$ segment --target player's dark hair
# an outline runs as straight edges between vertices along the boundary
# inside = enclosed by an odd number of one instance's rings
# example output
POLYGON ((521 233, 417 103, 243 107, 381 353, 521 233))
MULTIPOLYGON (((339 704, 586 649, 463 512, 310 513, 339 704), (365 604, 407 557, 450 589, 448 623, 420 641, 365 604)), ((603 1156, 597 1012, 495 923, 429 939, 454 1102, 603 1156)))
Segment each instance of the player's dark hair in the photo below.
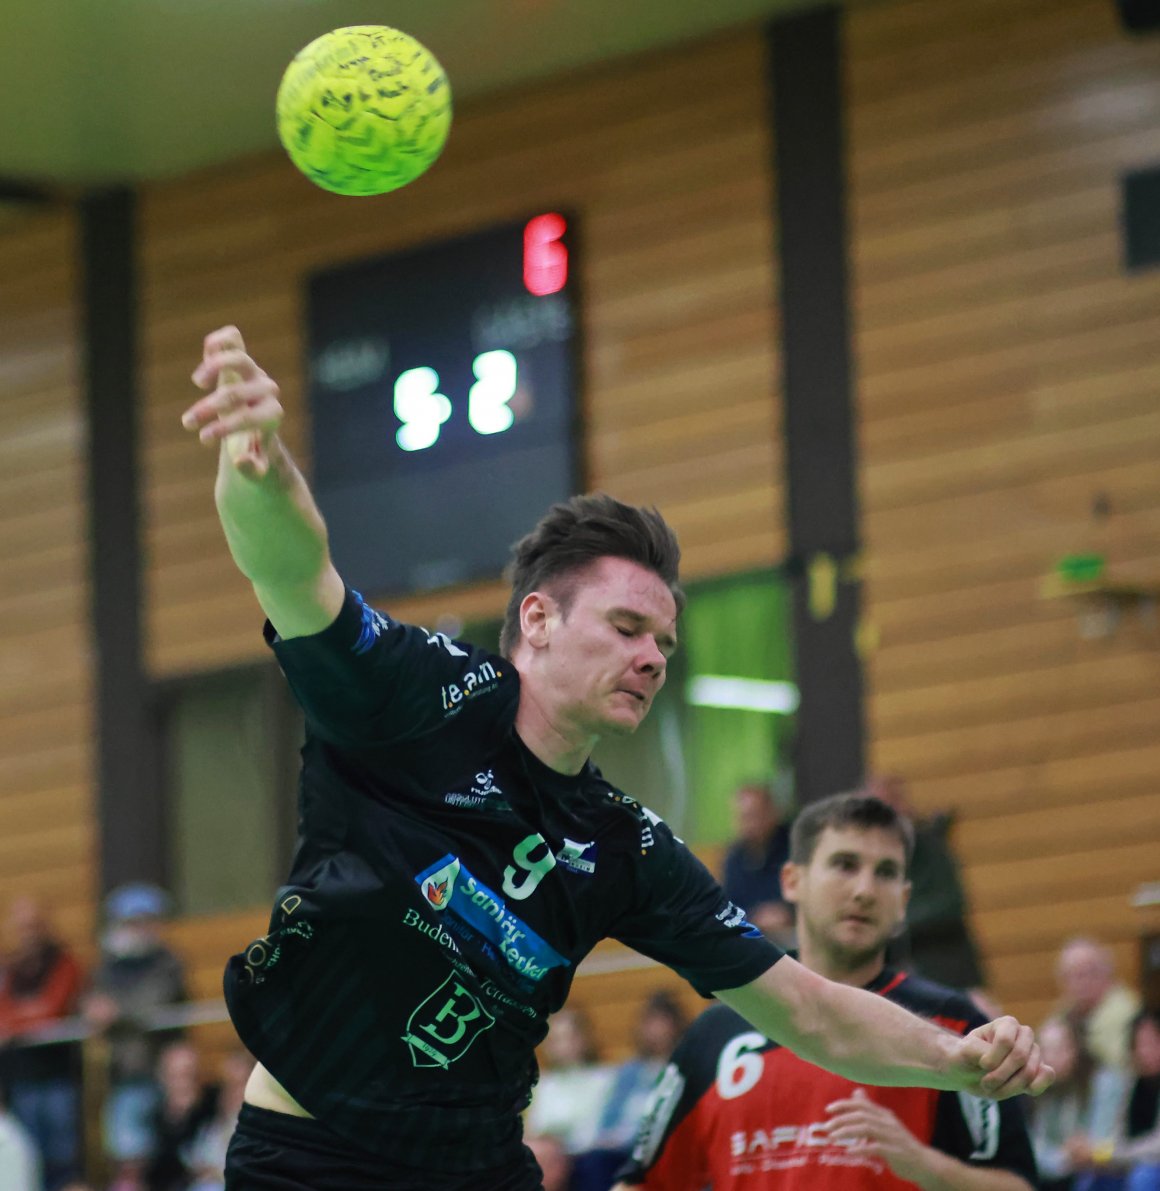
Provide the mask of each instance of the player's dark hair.
POLYGON ((520 607, 527 594, 548 588, 567 616, 583 572, 600 558, 611 557, 622 558, 653 571, 667 584, 680 613, 686 600, 679 584, 680 547, 672 530, 656 509, 627 505, 604 493, 577 496, 552 506, 531 532, 514 544, 507 574, 512 589, 500 636, 500 652, 509 658, 520 637, 520 607))
POLYGON ((790 862, 806 866, 812 859, 819 839, 826 828, 880 829, 895 834, 903 845, 906 866, 908 870, 914 849, 914 830, 910 820, 877 797, 857 791, 837 794, 805 805, 795 818, 790 833, 790 862))

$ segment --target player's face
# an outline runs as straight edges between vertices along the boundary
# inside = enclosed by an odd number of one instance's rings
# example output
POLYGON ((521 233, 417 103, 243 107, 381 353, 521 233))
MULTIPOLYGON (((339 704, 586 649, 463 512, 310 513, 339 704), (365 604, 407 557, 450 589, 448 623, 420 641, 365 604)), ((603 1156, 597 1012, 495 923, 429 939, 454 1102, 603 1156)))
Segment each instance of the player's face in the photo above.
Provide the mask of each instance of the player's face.
POLYGON ((632 733, 640 725, 665 680, 667 661, 676 647, 676 603, 665 582, 652 571, 622 558, 601 558, 577 582, 568 611, 552 617, 549 656, 549 675, 559 709, 577 731, 595 735, 632 733))
POLYGON ((783 889, 788 899, 797 905, 799 930, 808 934, 814 947, 823 949, 843 964, 853 967, 864 965, 882 951, 904 917, 910 887, 905 875, 905 854, 902 842, 894 833, 876 828, 826 828, 819 837, 811 861, 805 865, 786 864, 783 874, 783 889))

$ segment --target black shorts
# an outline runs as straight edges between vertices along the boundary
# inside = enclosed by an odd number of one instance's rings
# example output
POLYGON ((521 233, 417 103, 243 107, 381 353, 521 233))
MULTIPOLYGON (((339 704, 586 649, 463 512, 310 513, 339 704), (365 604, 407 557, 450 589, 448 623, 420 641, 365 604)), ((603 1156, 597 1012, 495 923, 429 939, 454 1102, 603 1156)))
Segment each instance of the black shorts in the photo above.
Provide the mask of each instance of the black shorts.
POLYGON ((354 1147, 317 1120, 296 1117, 244 1104, 228 1149, 225 1176, 225 1191, 542 1191, 540 1169, 530 1151, 523 1149, 523 1161, 506 1167, 463 1174, 446 1174, 403 1165, 354 1147))

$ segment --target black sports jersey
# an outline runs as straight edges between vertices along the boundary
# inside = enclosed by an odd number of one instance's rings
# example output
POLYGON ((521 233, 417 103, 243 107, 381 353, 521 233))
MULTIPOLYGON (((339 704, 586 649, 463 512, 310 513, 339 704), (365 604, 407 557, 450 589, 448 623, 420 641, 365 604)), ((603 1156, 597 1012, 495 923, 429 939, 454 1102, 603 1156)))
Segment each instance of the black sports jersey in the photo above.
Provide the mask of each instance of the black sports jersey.
MULTIPOLYGON (((707 1009, 687 1031, 653 1092, 629 1163, 619 1173, 622 1180, 655 1191, 860 1191, 893 1191, 914 1185, 897 1177, 880 1156, 859 1151, 858 1145, 831 1143, 826 1134, 829 1104, 858 1093, 890 1109, 921 1142, 971 1165, 1008 1170, 1037 1185, 1034 1159, 1021 1108, 1015 1098, 999 1103, 966 1094, 920 1088, 864 1087, 811 1064, 759 1034, 739 1015, 723 1005, 707 1009)), ((962 1035, 986 1021, 964 994, 887 968, 867 988, 962 1035)))
POLYGON ((578 962, 607 935, 677 969, 703 994, 748 983, 782 956, 723 895, 713 878, 655 815, 607 783, 590 763, 576 776, 561 775, 538 761, 514 732, 520 679, 508 661, 381 615, 349 590, 336 622, 318 635, 281 642, 267 625, 267 636, 308 720, 300 790, 299 840, 288 884, 278 891, 268 934, 228 964, 225 996, 242 1041, 304 1108, 353 1143, 410 1165, 445 1171, 477 1170, 521 1159, 519 1111, 526 1106, 536 1073, 533 1050, 546 1034, 546 1017, 564 1004, 578 962))

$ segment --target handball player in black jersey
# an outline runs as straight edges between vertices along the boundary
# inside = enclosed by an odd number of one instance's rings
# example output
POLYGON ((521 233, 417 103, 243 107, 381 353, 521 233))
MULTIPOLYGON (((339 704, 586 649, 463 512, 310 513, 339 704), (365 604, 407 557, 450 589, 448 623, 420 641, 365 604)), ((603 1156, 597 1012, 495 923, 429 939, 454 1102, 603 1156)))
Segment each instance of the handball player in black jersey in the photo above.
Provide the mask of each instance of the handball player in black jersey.
POLYGON ((299 794, 299 839, 286 884, 276 892, 268 932, 229 960, 224 985, 232 1022, 258 1061, 227 1159, 228 1191, 535 1191, 539 1170, 521 1140, 521 1116, 536 1077, 534 1053, 550 1014, 564 1003, 578 963, 606 935, 674 968, 704 995, 717 994, 763 1032, 812 1061, 865 1083, 974 1090, 999 1099, 1051 1083, 1029 1029, 1005 1017, 963 1037, 920 1020, 879 996, 823 980, 767 942, 661 820, 603 778, 587 758, 601 735, 632 733, 649 710, 677 641, 679 549, 661 515, 596 495, 553 507, 513 552, 511 593, 498 655, 392 620, 345 586, 329 558, 326 529, 307 486, 276 434, 283 415, 277 386, 246 352, 236 327, 207 335, 193 379, 207 393, 183 414, 183 426, 220 451, 215 500, 230 549, 268 618, 265 635, 307 719, 299 794))
MULTIPOLYGON (((654 1089, 632 1153, 615 1191, 825 1191, 898 1191, 915 1186, 931 1191, 1032 1191, 1037 1179, 1032 1148, 1018 1099, 999 1103, 956 1092, 914 1087, 867 1087, 807 1063, 757 1031, 730 1008, 715 1005, 700 1016, 687 1031, 654 1089)), ((904 920, 909 889, 907 869, 913 849, 913 826, 885 802, 862 792, 834 796, 805 806, 793 824, 790 861, 783 867, 784 889, 796 909, 800 961, 814 973, 876 994, 961 1034, 983 1023, 982 1015, 966 994, 885 966, 886 945, 904 920)))

